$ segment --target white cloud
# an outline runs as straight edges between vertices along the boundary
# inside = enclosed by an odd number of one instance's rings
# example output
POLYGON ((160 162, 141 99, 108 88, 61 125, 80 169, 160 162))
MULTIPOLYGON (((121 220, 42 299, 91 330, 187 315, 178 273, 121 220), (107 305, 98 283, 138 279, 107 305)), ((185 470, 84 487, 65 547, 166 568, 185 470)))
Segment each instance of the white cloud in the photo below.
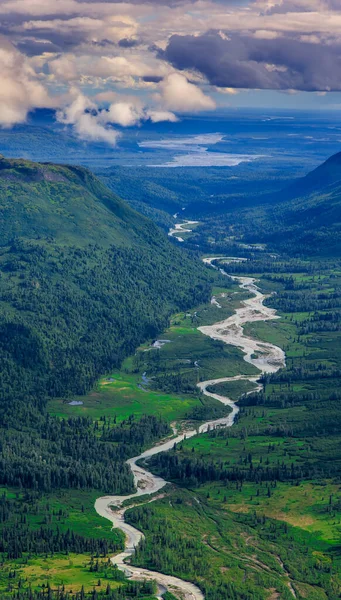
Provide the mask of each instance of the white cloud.
POLYGON ((41 107, 51 106, 52 102, 49 97, 45 89, 38 80, 34 72, 30 67, 25 57, 8 42, 5 38, 0 37, 0 71, 1 75, 0 96, 0 127, 10 127, 17 123, 25 122, 28 112, 34 108, 41 107))
MULTIPOLYGON (((175 122, 179 119, 169 111, 151 109, 143 106, 142 102, 137 98, 123 98, 111 104, 108 109, 101 108, 92 100, 84 95, 76 87, 70 90, 71 101, 62 109, 58 111, 57 116, 58 121, 66 125, 72 126, 75 132, 80 138, 91 141, 98 141, 107 143, 112 146, 115 146, 121 133, 111 126, 117 124, 122 127, 129 127, 137 125, 144 121, 150 120, 155 123, 162 121, 168 121, 175 122)), ((115 99, 119 98, 119 94, 115 94, 115 99)))
POLYGON ((161 110, 149 110, 148 109, 147 114, 150 120, 154 123, 162 122, 163 121, 174 122, 178 122, 179 118, 173 113, 169 111, 161 110))
POLYGON ((172 73, 165 78, 160 85, 161 91, 161 100, 163 105, 168 109, 180 112, 195 112, 207 110, 212 110, 217 106, 211 97, 205 95, 201 89, 188 81, 186 77, 179 73, 172 73))
MULTIPOLYGON (((175 73, 173 67, 162 59, 162 54, 154 51, 156 47, 166 50, 170 36, 177 34, 199 36, 210 30, 217 30, 222 40, 232 39, 239 33, 260 40, 275 40, 287 36, 291 39, 323 46, 333 46, 341 43, 341 0, 250 0, 246 2, 227 2, 208 0, 183 0, 178 2, 131 0, 125 2, 117 0, 0 0, 0 12, 3 28, 21 51, 25 50, 31 58, 26 58, 11 46, 9 52, 0 39, 0 127, 23 121, 31 108, 50 104, 43 82, 51 89, 63 90, 71 84, 81 86, 84 92, 92 86, 92 94, 98 92, 95 98, 96 103, 110 104, 112 122, 126 127, 147 119, 155 122, 166 119, 175 121, 178 117, 171 111, 190 112, 215 109, 215 102, 203 91, 200 71, 175 73), (159 88, 155 109, 147 108, 120 96, 117 91, 140 90, 144 95, 155 92, 159 88), (138 40, 138 45, 124 47, 118 43, 124 38, 138 40), (12 56, 13 63, 11 67, 6 66, 6 52, 12 56), (115 84, 116 91, 106 91, 115 84)), ((97 116, 85 109, 76 122, 80 135, 101 136, 107 140, 114 139, 113 129, 97 116)), ((234 94, 234 87, 219 88, 219 93, 234 94)), ((278 72, 278 67, 269 59, 268 72, 278 72)), ((65 104, 65 98, 60 97, 61 105, 65 104)), ((219 55, 213 59, 219 61, 219 55)))
POLYGON ((64 54, 56 58, 55 58, 49 62, 49 71, 58 82, 63 81, 73 81, 78 79, 78 75, 76 63, 76 59, 74 55, 64 54))
POLYGON ((123 38, 130 38, 135 36, 138 30, 138 26, 134 19, 127 15, 111 15, 104 19, 84 16, 78 16, 66 19, 57 18, 49 20, 36 20, 32 19, 23 23, 19 28, 25 32, 44 31, 46 35, 49 32, 55 32, 59 35, 79 35, 82 39, 94 42, 104 39, 111 42, 117 42, 123 38))
POLYGON ((60 122, 68 125, 72 125, 76 133, 80 138, 91 141, 98 141, 107 143, 115 147, 118 138, 120 134, 112 128, 102 124, 100 121, 100 113, 97 112, 97 106, 91 100, 75 90, 71 90, 74 96, 74 100, 67 106, 57 113, 57 117, 60 122))
POLYGON ((117 92, 115 92, 111 90, 105 90, 107 91, 100 92, 95 96, 95 100, 99 103, 112 103, 116 101, 118 96, 117 92))
POLYGON ((125 127, 133 126, 140 122, 145 116, 143 108, 139 103, 127 102, 122 101, 110 105, 109 110, 101 112, 101 118, 107 122, 113 123, 125 127))
POLYGON ((117 55, 119 56, 103 56, 85 66, 88 75, 111 79, 113 81, 123 81, 129 78, 140 77, 151 77, 155 76, 162 77, 168 74, 171 69, 167 64, 153 58, 148 58, 148 63, 142 59, 139 55, 130 54, 129 56, 117 55))

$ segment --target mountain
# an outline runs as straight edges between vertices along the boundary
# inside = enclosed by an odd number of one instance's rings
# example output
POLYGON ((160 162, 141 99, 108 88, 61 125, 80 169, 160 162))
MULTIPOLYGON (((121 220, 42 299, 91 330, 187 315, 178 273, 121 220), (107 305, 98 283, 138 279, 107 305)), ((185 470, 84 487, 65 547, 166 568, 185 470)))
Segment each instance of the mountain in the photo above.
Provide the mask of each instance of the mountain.
MULTIPOLYGON (((280 245, 292 242, 299 248, 306 249, 315 254, 332 255, 339 255, 341 250, 340 234, 341 230, 341 152, 330 158, 316 169, 282 192, 279 197, 280 203, 273 207, 276 227, 281 233, 280 245)), ((278 235, 275 230, 274 236, 278 235)))
POLYGON ((155 235, 156 230, 148 220, 144 219, 113 193, 90 172, 86 169, 81 167, 34 163, 26 160, 10 160, 0 157, 0 188, 1 208, 0 235, 3 242, 19 237, 39 239, 52 239, 61 244, 84 246, 92 242, 108 247, 114 242, 116 246, 126 247, 138 242, 144 244, 148 237, 155 235))
POLYGON ((251 208, 243 209, 225 217, 224 229, 233 227, 234 235, 248 242, 264 242, 275 248, 288 251, 289 253, 331 256, 339 256, 341 251, 341 152, 330 158, 316 169, 272 197, 271 202, 251 208))
POLYGON ((13 417, 13 402, 31 403, 43 410, 47 397, 87 392, 99 374, 117 365, 144 340, 153 336, 165 326, 172 311, 186 308, 209 298, 210 276, 199 261, 172 244, 156 225, 133 210, 86 169, 72 166, 39 164, 24 160, 9 160, 2 157, 0 161, 0 357, 2 366, 0 378, 1 406, 6 414, 6 407, 11 406, 9 413, 13 417))
POLYGON ((319 166, 304 177, 299 179, 282 191, 282 196, 288 200, 304 196, 311 194, 315 194, 319 192, 328 193, 329 189, 332 193, 337 189, 341 188, 341 152, 332 156, 319 166))

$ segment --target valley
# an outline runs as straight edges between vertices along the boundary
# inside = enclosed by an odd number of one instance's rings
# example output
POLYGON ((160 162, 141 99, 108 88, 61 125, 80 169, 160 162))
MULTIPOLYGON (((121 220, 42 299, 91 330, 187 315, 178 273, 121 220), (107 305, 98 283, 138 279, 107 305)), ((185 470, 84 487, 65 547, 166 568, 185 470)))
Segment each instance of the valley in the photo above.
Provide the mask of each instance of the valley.
MULTIPOLYGON (((339 488, 326 462, 329 447, 310 450, 311 472, 302 470, 301 465, 306 465, 307 441, 290 430, 297 427, 300 421, 308 426, 305 405, 307 397, 300 399, 301 383, 289 385, 290 397, 295 392, 300 405, 287 407, 282 399, 281 404, 240 400, 238 417, 232 429, 212 430, 208 433, 191 438, 191 430, 183 432, 187 439, 177 444, 175 467, 172 450, 166 452, 172 462, 156 461, 161 450, 174 447, 174 439, 164 447, 156 446, 156 454, 145 466, 178 485, 166 491, 166 497, 155 500, 152 504, 128 509, 125 515, 129 523, 144 531, 146 538, 133 561, 140 572, 151 566, 154 577, 156 571, 196 582, 208 597, 223 597, 226 592, 214 592, 205 582, 207 577, 199 578, 191 571, 190 564, 194 557, 189 549, 186 568, 176 566, 176 560, 181 561, 182 550, 174 554, 171 564, 166 561, 167 544, 176 542, 174 538, 164 539, 163 547, 158 547, 153 531, 158 522, 171 535, 175 535, 180 522, 196 554, 199 550, 194 533, 196 527, 201 530, 195 516, 199 507, 200 523, 204 519, 204 530, 214 537, 213 550, 207 549, 211 571, 219 556, 220 564, 232 564, 230 575, 219 576, 221 586, 253 594, 260 569, 263 574, 264 591, 260 598, 268 598, 267 589, 274 588, 284 595, 289 582, 297 595, 312 593, 311 582, 315 580, 314 593, 315 598, 325 597, 319 587, 328 588, 330 598, 337 587, 338 563, 333 549, 338 540, 337 525, 341 515, 338 506, 339 488), (253 538, 252 547, 238 544, 238 555, 233 551, 227 556, 217 543, 226 527, 233 540, 238 531, 245 532, 245 539, 253 538), (275 547, 282 569, 275 567, 270 558, 275 548, 265 533, 269 527, 275 531, 280 545, 275 547), (302 563, 294 568, 284 551, 287 543, 292 544, 302 563), (190 507, 194 530, 187 527, 182 519, 190 507), (220 523, 219 531, 214 532, 209 524, 213 517, 220 523), (325 561, 326 571, 318 576, 320 560, 325 561), (313 548, 319 548, 320 557, 318 562, 311 553, 313 548), (245 567, 248 575, 244 584, 239 577, 245 567), (331 557, 336 569, 328 576, 331 557), (249 520, 255 511, 258 516, 256 521, 249 520), (171 515, 176 506, 174 524, 171 515), (255 469, 250 472, 250 459, 255 469), (148 521, 149 512, 154 524, 148 521), (232 466, 226 466, 226 457, 232 466)), ((202 363, 199 379, 230 373, 228 378, 213 387, 213 398, 229 395, 230 386, 243 383, 244 377, 257 379, 258 369, 243 360, 243 353, 233 347, 198 334, 197 327, 208 327, 226 314, 231 319, 240 302, 252 302, 251 294, 232 280, 226 280, 227 287, 213 290, 223 307, 219 309, 215 304, 203 305, 196 310, 174 316, 170 327, 159 339, 170 340, 155 351, 150 344, 143 345, 134 358, 127 360, 125 370, 138 371, 132 385, 143 399, 156 393, 154 407, 157 402, 157 389, 144 392, 137 387, 143 373, 150 375, 153 388, 164 387, 173 394, 168 396, 169 402, 183 389, 182 398, 196 397, 193 390, 198 384, 197 356, 202 363), (228 352, 224 359, 210 346, 216 342, 228 352), (238 379, 238 373, 243 372, 243 381, 238 379), (194 348, 196 356, 189 360, 194 348), (200 352, 200 338, 204 348, 200 352)), ((306 348, 314 355, 314 343, 297 339, 290 314, 280 314, 281 318, 270 322, 257 321, 244 325, 246 334, 286 348, 288 370, 308 359, 306 348)), ((106 379, 116 379, 103 386, 111 398, 112 410, 118 412, 126 390, 118 391, 119 377, 131 378, 134 374, 114 374, 106 379)), ((258 276, 265 290, 275 289, 279 293, 281 276, 269 273, 262 274, 258 263, 258 276)), ((295 278, 298 286, 312 286, 316 276, 303 271, 302 263, 300 274, 285 274, 285 284, 295 278)), ((327 289, 338 273, 333 270, 313 285, 327 289)), ((223 265, 221 260, 222 268, 246 272, 252 269, 252 262, 223 265)), ((286 384, 266 383, 266 390, 284 397, 286 384)), ((118 523, 107 511, 107 504, 118 500, 108 497, 100 507, 101 513, 118 523)), ((87 398, 83 399, 85 405, 66 408, 81 412, 86 409, 87 398)), ((239 388, 232 392, 236 398, 246 390, 239 388)), ((167 415, 161 397, 160 414, 167 415)), ((329 376, 322 378, 327 392, 329 376)), ((231 424, 231 415, 219 418, 231 424)), ((135 411, 139 403, 135 398, 131 408, 135 411)), ((274 273, 281 266, 280 262, 273 264, 274 273)), ((305 271, 311 271, 311 265, 305 263, 305 271)), ((204 414, 214 408, 206 405, 204 414)), ((169 423, 174 422, 174 414, 169 416, 169 423)), ((198 433, 200 421, 192 433, 198 433)), ((205 378, 198 386, 206 387, 205 378)), ((271 302, 277 301, 277 296, 272 296, 271 302)), ((203 418, 202 409, 197 416, 203 418)), ((178 427, 182 420, 179 415, 178 427)))
POLYGON ((341 0, 0 0, 0 600, 341 600, 341 0))
MULTIPOLYGON (((134 548, 141 542, 142 536, 140 532, 124 522, 125 509, 118 511, 114 510, 121 507, 124 500, 130 500, 139 496, 153 494, 161 490, 168 483, 161 478, 154 476, 145 469, 138 468, 136 464, 142 460, 145 464, 150 457, 162 452, 171 450, 174 446, 199 434, 207 432, 218 427, 232 427, 238 411, 236 404, 227 397, 208 392, 207 387, 240 379, 257 382, 257 377, 248 378, 244 375, 238 375, 231 378, 223 378, 197 383, 201 392, 230 407, 231 411, 227 417, 207 422, 192 430, 186 428, 184 432, 179 435, 175 434, 169 441, 155 446, 133 459, 129 459, 128 463, 133 472, 135 485, 137 492, 129 496, 116 496, 100 498, 96 501, 95 506, 97 513, 113 522, 113 527, 121 529, 126 536, 126 545, 124 553, 112 558, 112 562, 122 570, 126 571, 136 578, 153 579, 169 588, 189 600, 203 600, 204 596, 199 589, 175 578, 166 576, 160 573, 126 567, 125 561, 131 557, 134 552, 134 548)), ((276 347, 270 344, 260 346, 251 339, 244 336, 242 325, 251 320, 264 320, 276 318, 274 311, 268 310, 263 306, 264 296, 259 292, 254 284, 254 280, 245 278, 235 278, 241 287, 254 295, 248 300, 244 301, 244 307, 236 311, 235 315, 211 327, 202 327, 198 330, 205 335, 217 339, 218 331, 225 343, 242 348, 244 352, 244 360, 257 367, 261 374, 270 372, 274 372, 285 365, 284 354, 276 347), (233 327, 238 329, 234 341, 222 337, 226 330, 226 337, 233 327), (261 358, 252 358, 253 352, 261 353, 261 358)), ((215 263, 214 257, 209 264, 215 263)))
MULTIPOLYGON (((107 247, 110 218, 105 212, 103 235, 91 249, 77 233, 68 249, 55 230, 46 231, 46 239, 35 238, 28 227, 21 242, 8 239, 2 253, 7 320, 14 319, 19 347, 38 347, 36 363, 27 362, 14 344, 5 346, 8 373, 22 372, 4 387, 9 398, 24 396, 30 378, 45 368, 44 353, 56 359, 55 331, 48 332, 46 325, 56 309, 51 292, 65 298, 58 274, 60 260, 80 307, 86 308, 79 319, 65 306, 65 325, 58 329, 59 341, 68 349, 67 324, 75 317, 74 349, 63 356, 78 356, 74 366, 82 371, 82 379, 64 363, 56 364, 65 376, 57 390, 44 383, 50 395, 34 409, 18 402, 15 423, 11 404, 5 405, 8 428, 2 431, 2 561, 1 593, 4 598, 37 599, 49 597, 73 599, 174 598, 221 600, 227 598, 258 600, 301 598, 337 600, 340 581, 339 541, 341 532, 339 402, 339 325, 341 269, 338 259, 290 256, 238 238, 218 245, 216 254, 206 255, 192 249, 205 233, 206 223, 182 222, 170 230, 184 239, 166 243, 156 228, 120 207, 120 199, 115 199, 115 231, 125 230, 121 217, 133 223, 131 239, 114 235, 118 248, 107 247), (106 347, 125 307, 148 324, 114 359, 112 353, 119 347, 117 337, 106 347), (117 297, 107 276, 114 267, 122 284, 117 297), (168 273, 166 303, 158 296, 164 280, 160 273, 168 273), (140 234, 145 244, 137 261, 134 247, 140 234), (92 332, 84 328, 85 321, 101 325, 92 332), (23 286, 16 276, 16 264, 21 266, 23 286), (24 317, 25 331, 17 327, 24 317)), ((2 171, 15 170, 14 177, 21 177, 23 165, 10 163, 2 171)), ((125 336, 134 328, 127 311, 122 331, 125 336)), ((99 199, 103 191, 89 178, 86 184, 99 199)), ((58 170, 64 188, 71 173, 58 170)), ((9 339, 8 324, 2 343, 9 339)))
MULTIPOLYGON (((246 333, 284 346, 287 356, 288 384, 282 371, 280 376, 270 374, 264 379, 266 395, 262 392, 243 397, 238 403, 240 410, 233 428, 216 430, 177 445, 175 451, 157 455, 148 462, 148 469, 177 484, 184 491, 172 490, 167 499, 155 501, 146 511, 136 508, 127 513, 128 521, 143 529, 147 539, 133 564, 162 567, 200 583, 209 599, 244 594, 248 597, 268 598, 276 590, 280 597, 312 597, 316 598, 337 597, 340 584, 339 542, 341 529, 340 492, 337 473, 339 469, 339 430, 332 425, 339 420, 338 403, 332 402, 338 370, 333 359, 327 367, 315 363, 316 351, 326 358, 334 356, 328 333, 320 335, 319 339, 308 333, 297 335, 302 318, 291 306, 289 313, 279 312, 281 319, 267 323, 259 322, 245 327, 246 333), (178 528, 186 531, 186 539, 189 546, 185 561, 180 559, 185 547, 174 537, 178 528), (196 555, 200 552, 200 562, 208 561, 202 572, 197 571, 196 555), (160 542, 157 537, 161 527, 167 529, 160 542), (249 541, 245 544, 238 541, 241 533, 249 541), (200 535, 204 535, 206 549, 201 546, 200 535), (329 464, 330 451, 334 456, 334 465, 329 464), (274 554, 278 557, 278 567, 272 558, 274 554), (179 555, 174 556, 174 548, 178 548, 179 555), (313 384, 315 392, 308 392, 313 384)), ((264 273, 259 275, 265 288, 277 287, 277 294, 271 302, 280 307, 279 276, 264 273)), ((288 285, 294 277, 298 287, 311 285, 316 277, 311 274, 290 274, 286 273, 288 285)), ((325 274, 323 284, 316 279, 312 289, 327 289, 333 279, 338 289, 337 272, 330 264, 331 272, 325 274)), ((217 395, 229 394, 228 382, 215 388, 217 395)), ((245 264, 234 268, 245 273, 250 266, 245 264)), ((304 317, 310 322, 312 315, 308 314, 304 317)), ((334 287, 329 292, 333 296, 334 287)))

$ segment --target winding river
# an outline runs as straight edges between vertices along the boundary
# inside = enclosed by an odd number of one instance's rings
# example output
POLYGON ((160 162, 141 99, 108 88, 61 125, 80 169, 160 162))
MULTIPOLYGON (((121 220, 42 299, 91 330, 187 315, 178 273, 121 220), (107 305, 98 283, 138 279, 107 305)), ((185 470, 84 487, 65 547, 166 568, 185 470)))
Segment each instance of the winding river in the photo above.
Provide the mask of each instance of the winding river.
POLYGON ((174 228, 170 228, 168 235, 169 237, 173 237, 177 239, 180 242, 184 242, 184 239, 179 235, 182 233, 188 233, 192 232, 192 229, 188 228, 189 225, 194 225, 200 223, 197 221, 186 220, 185 222, 181 223, 175 223, 174 228))
MULTIPOLYGON (((198 327, 203 334, 240 348, 244 355, 244 360, 258 368, 260 372, 257 377, 241 375, 210 380, 198 383, 198 387, 204 393, 231 407, 231 411, 227 417, 207 422, 200 426, 199 432, 204 433, 213 427, 220 426, 231 427, 239 410, 235 403, 227 397, 208 391, 211 386, 220 383, 239 380, 245 380, 254 384, 259 391, 263 387, 256 381, 262 373, 272 373, 285 366, 285 355, 282 349, 274 345, 256 340, 244 335, 243 325, 250 322, 263 321, 279 318, 274 310, 265 306, 263 302, 267 296, 261 293, 255 283, 255 278, 230 276, 221 268, 221 273, 239 282, 239 286, 253 294, 251 298, 245 300, 233 315, 210 326, 198 327)), ((124 562, 131 557, 143 535, 140 531, 125 522, 124 516, 127 509, 121 505, 126 500, 161 491, 167 482, 163 479, 154 475, 136 464, 140 460, 171 449, 175 444, 198 434, 198 428, 184 432, 156 445, 142 454, 127 461, 133 473, 136 492, 126 496, 107 496, 96 499, 95 508, 98 514, 110 520, 114 528, 122 529, 126 537, 124 552, 111 558, 111 562, 133 579, 155 580, 158 584, 160 596, 167 589, 181 600, 204 600, 204 596, 200 589, 191 583, 172 576, 129 565, 124 562), (112 511, 112 505, 119 509, 112 511)), ((223 259, 230 262, 244 259, 235 259, 231 257, 214 257, 203 259, 205 263, 215 268, 214 261, 223 259)), ((145 499, 141 504, 149 502, 145 499)))

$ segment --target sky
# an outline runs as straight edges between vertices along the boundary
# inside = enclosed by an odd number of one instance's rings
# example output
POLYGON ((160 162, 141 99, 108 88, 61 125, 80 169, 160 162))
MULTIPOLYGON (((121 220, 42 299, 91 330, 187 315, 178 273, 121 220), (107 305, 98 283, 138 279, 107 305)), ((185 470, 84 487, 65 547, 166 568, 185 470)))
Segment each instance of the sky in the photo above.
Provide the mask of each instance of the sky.
POLYGON ((0 127, 10 128, 19 123, 24 123, 31 110, 44 107, 54 108, 57 119, 82 139, 101 141, 112 146, 118 143, 122 128, 141 125, 145 122, 177 121, 185 114, 213 113, 229 107, 308 109, 341 109, 341 0, 133 0, 129 2, 110 0, 0 0, 0 127))

